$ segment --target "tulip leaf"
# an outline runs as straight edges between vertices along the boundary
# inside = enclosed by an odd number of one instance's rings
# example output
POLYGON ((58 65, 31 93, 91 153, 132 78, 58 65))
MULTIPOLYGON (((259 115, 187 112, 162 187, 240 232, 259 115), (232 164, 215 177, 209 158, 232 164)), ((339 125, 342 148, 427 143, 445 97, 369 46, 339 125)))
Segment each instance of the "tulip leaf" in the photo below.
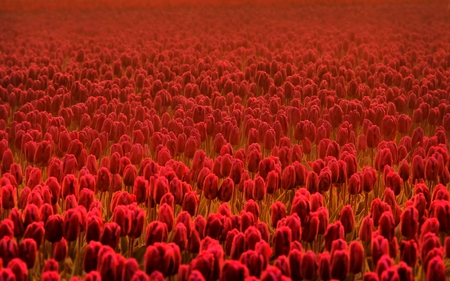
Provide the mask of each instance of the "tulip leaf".
POLYGON ((146 245, 140 245, 136 247, 133 252, 132 257, 139 261, 143 260, 143 258, 147 248, 146 245))

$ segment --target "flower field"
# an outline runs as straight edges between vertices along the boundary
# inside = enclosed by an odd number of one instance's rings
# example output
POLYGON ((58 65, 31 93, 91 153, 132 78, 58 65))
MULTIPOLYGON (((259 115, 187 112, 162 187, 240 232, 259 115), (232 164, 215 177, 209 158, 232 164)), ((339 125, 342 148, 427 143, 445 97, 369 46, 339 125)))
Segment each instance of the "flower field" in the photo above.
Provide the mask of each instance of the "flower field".
POLYGON ((110 2, 81 0, 70 3, 46 0, 33 2, 3 0, 0 18, 0 281, 55 280, 118 281, 122 280, 241 281, 301 280, 428 281, 450 280, 450 8, 445 2, 333 2, 289 1, 277 6, 274 2, 202 1, 196 6, 188 1, 148 2, 137 0, 110 2))

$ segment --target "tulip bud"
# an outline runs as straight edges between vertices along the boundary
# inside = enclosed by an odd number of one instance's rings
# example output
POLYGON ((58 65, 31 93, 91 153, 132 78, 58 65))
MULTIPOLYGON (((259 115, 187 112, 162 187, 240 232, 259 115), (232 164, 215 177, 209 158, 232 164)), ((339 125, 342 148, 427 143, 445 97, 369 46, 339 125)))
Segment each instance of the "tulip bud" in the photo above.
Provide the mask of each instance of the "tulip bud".
POLYGON ((8 269, 10 269, 13 273, 15 276, 15 280, 18 281, 24 281, 28 280, 28 270, 26 265, 23 261, 18 258, 13 258, 8 264, 8 269))
MULTIPOLYGON (((301 262, 302 266, 300 268, 301 277, 308 280, 312 280, 316 277, 316 273, 318 270, 318 266, 315 253, 311 251, 307 252, 301 256, 301 262)), ((294 272, 293 268, 294 264, 291 264, 291 268, 294 272)), ((292 279, 298 279, 298 277, 296 278, 292 277, 292 279)), ((292 250, 291 253, 292 255, 292 250)))
POLYGON ((46 272, 54 272, 58 273, 59 269, 59 264, 53 259, 47 259, 44 264, 43 270, 41 271, 46 272))
MULTIPOLYGON (((320 253, 318 257, 318 274, 320 279, 325 280, 329 280, 332 278, 331 275, 331 266, 330 257, 328 252, 323 252, 325 253, 320 253)), ((311 274, 311 272, 310 272, 308 273, 304 275, 311 274)))
POLYGON ((14 157, 12 152, 11 149, 8 148, 3 154, 1 164, 1 169, 2 173, 5 173, 10 171, 10 168, 11 166, 14 162, 14 157))
POLYGON ((170 206, 166 203, 162 203, 160 206, 158 213, 158 220, 166 224, 167 226, 168 232, 171 232, 173 227, 174 220, 173 211, 172 207, 170 206))
POLYGON ((6 236, 1 239, 0 240, 0 258, 3 263, 3 266, 7 266, 10 261, 17 257, 19 257, 19 251, 16 241, 11 238, 7 236, 6 236))
POLYGON ((205 178, 203 184, 203 190, 205 194, 205 196, 208 200, 212 200, 216 198, 218 193, 218 179, 216 175, 212 174, 208 174, 205 178))
POLYGON ((118 246, 119 240, 121 233, 121 227, 115 222, 111 222, 109 223, 105 223, 101 234, 100 241, 103 245, 105 245, 109 246, 114 249, 118 246))
POLYGON ((14 192, 15 194, 14 187, 11 185, 1 186, 1 201, 2 199, 1 205, 4 210, 9 210, 15 207, 15 203, 14 192))
POLYGON ((53 247, 52 258, 58 262, 61 262, 65 260, 67 256, 68 252, 68 246, 67 242, 63 237, 61 240, 55 243, 53 243, 53 247))
MULTIPOLYGON (((98 281, 103 280, 100 278, 102 278, 99 272, 97 271, 92 271, 85 275, 84 281, 98 281)), ((78 279, 74 280, 72 280, 76 278, 77 277, 74 277, 70 280, 73 281, 82 281, 78 279)))
POLYGON ((235 185, 241 183, 241 179, 244 168, 244 165, 242 161, 238 159, 235 159, 232 164, 229 177, 232 179, 235 185))
POLYGON ((280 182, 279 175, 276 171, 270 171, 267 176, 265 184, 267 194, 273 194, 278 190, 280 182))
POLYGON ((129 233, 131 229, 131 224, 132 218, 127 206, 122 205, 118 205, 114 210, 112 221, 116 223, 120 228, 120 236, 123 237, 129 234, 129 233))
POLYGON ((333 279, 336 279, 343 280, 347 277, 349 269, 349 258, 347 252, 344 250, 338 250, 333 253, 331 260, 331 275, 333 279))
POLYGON ((426 273, 426 280, 429 281, 433 280, 438 281, 442 281, 446 280, 446 268, 443 259, 437 256, 436 256, 428 262, 428 265, 426 273))
POLYGON ((260 152, 256 149, 252 149, 248 154, 247 159, 248 171, 251 173, 256 173, 258 172, 259 164, 262 158, 261 152, 260 152))
POLYGON ((273 239, 273 251, 275 256, 277 257, 281 255, 284 255, 289 256, 290 244, 292 240, 292 234, 291 229, 285 226, 281 226, 275 230, 275 233, 273 239))
MULTIPOLYGON (((376 272, 379 278, 388 270, 395 265, 391 258, 387 255, 383 255, 379 260, 376 265, 376 272)), ((389 278, 388 280, 390 280, 389 278)))
POLYGON ((78 205, 85 207, 85 209, 89 209, 90 206, 94 200, 94 192, 91 190, 87 188, 84 188, 80 190, 78 201, 78 205))
POLYGON ((376 174, 375 170, 368 166, 363 168, 362 178, 362 182, 363 190, 368 193, 372 191, 375 185, 376 179, 376 174))
POLYGON ((261 281, 269 281, 282 280, 283 276, 282 273, 277 267, 273 266, 268 266, 263 272, 261 275, 261 281))
POLYGON ((168 180, 164 177, 159 177, 155 180, 154 185, 154 187, 153 192, 150 188, 150 192, 154 201, 154 202, 158 203, 161 202, 161 197, 162 199, 163 195, 169 192, 169 185, 168 180))
POLYGON ((400 248, 401 253, 400 256, 400 260, 406 263, 408 266, 413 267, 415 266, 417 262, 418 248, 417 243, 413 240, 410 240, 406 241, 402 241, 400 248))
POLYGON ((147 226, 146 233, 145 241, 147 246, 153 245, 154 243, 161 242, 166 242, 168 237, 168 231, 167 224, 164 223, 159 221, 153 221, 147 226))
POLYGON ((399 280, 412 281, 414 280, 413 274, 411 268, 406 264, 404 262, 400 262, 397 267, 396 269, 399 280))
MULTIPOLYGON (((109 249, 103 252, 104 253, 99 253, 97 268, 98 273, 100 274, 101 278, 100 280, 116 280, 118 268, 118 262, 116 256, 116 255, 113 250, 109 248, 109 249)), ((92 271, 88 274, 95 274, 95 271, 92 271)))
POLYGON ((253 192, 255 187, 255 183, 253 180, 249 179, 244 181, 244 198, 246 201, 255 199, 253 197, 253 192))
POLYGON ((375 125, 371 125, 367 130, 365 134, 367 139, 367 146, 372 149, 377 147, 381 140, 381 133, 379 127, 375 125))
POLYGON ((355 222, 354 219, 353 211, 350 205, 347 205, 343 207, 340 212, 339 219, 342 224, 343 225, 345 234, 347 234, 353 231, 355 222))
POLYGON ((26 263, 28 269, 34 268, 33 267, 37 258, 37 247, 36 242, 32 239, 27 238, 29 239, 24 239, 20 242, 19 247, 19 255, 20 259, 26 263))
POLYGON ((24 234, 24 238, 31 238, 36 242, 37 246, 37 248, 40 248, 40 246, 43 241, 45 233, 44 226, 42 222, 33 222, 27 227, 24 234))
POLYGON ((86 246, 83 262, 84 271, 88 273, 96 269, 97 268, 98 258, 98 253, 101 248, 102 248, 102 244, 100 242, 94 241, 90 241, 86 246))
POLYGON ((81 215, 79 211, 75 209, 71 209, 66 211, 64 218, 64 222, 63 229, 64 237, 67 241, 71 242, 76 240, 80 234, 82 227, 82 219, 81 215))
POLYGON ((276 228, 279 221, 284 218, 286 217, 286 211, 285 207, 283 203, 276 201, 271 207, 271 226, 274 228, 276 228))
MULTIPOLYGON (((296 194, 292 203, 291 214, 296 213, 299 217, 301 222, 306 222, 310 212, 310 203, 308 199, 305 196, 296 194)), ((302 189, 305 190, 306 192, 306 189, 302 189)))
POLYGON ((439 230, 443 232, 448 232, 450 228, 449 211, 449 209, 450 205, 448 201, 444 200, 436 200, 432 202, 430 209, 430 217, 434 217, 438 219, 439 223, 439 230))
POLYGON ((383 255, 387 255, 389 252, 389 247, 388 240, 383 237, 384 236, 378 235, 372 239, 371 251, 372 255, 372 259, 375 265, 376 264, 377 264, 379 260, 383 255))
POLYGON ((383 212, 379 220, 379 233, 389 241, 390 241, 394 238, 395 232, 395 224, 394 219, 391 213, 392 212, 385 212, 387 211, 383 212))
POLYGON ((199 200, 195 192, 196 191, 190 191, 185 194, 182 205, 182 209, 183 211, 187 211, 191 216, 195 216, 196 214, 199 202, 199 200))
POLYGON ((210 237, 214 239, 219 239, 219 237, 222 231, 223 225, 220 216, 216 214, 212 214, 208 215, 207 220, 205 231, 205 235, 210 237))
POLYGON ((121 276, 122 280, 131 280, 134 274, 139 271, 139 265, 137 261, 133 258, 128 258, 125 262, 123 267, 122 274, 121 276))
POLYGON ((137 173, 136 166, 132 164, 127 164, 129 165, 126 165, 123 171, 123 181, 125 186, 133 186, 135 182, 137 177, 137 173))
POLYGON ((100 192, 105 192, 109 190, 110 183, 111 181, 111 177, 109 172, 107 168, 105 167, 103 167, 98 170, 97 175, 96 190, 100 192))
POLYGON ((327 251, 331 251, 332 242, 335 240, 340 239, 345 239, 344 232, 345 234, 344 227, 340 221, 336 221, 336 222, 329 225, 325 234, 325 244, 327 251))
POLYGON ((42 175, 40 170, 36 168, 32 168, 28 177, 27 178, 27 186, 31 188, 32 189, 38 185, 41 181, 42 179, 42 175))
POLYGON ((52 243, 54 243, 60 241, 63 235, 63 231, 64 223, 63 217, 60 215, 56 214, 51 216, 50 215, 45 224, 45 239, 52 243))
POLYGON ((14 236, 14 224, 12 220, 10 219, 6 219, 0 222, 0 239, 1 239, 6 236, 13 238, 14 236))
POLYGON ((274 265, 276 267, 280 270, 283 276, 291 276, 291 272, 289 262, 286 256, 282 255, 277 258, 274 265))
POLYGON ((91 210, 88 214, 86 221, 86 242, 95 241, 100 241, 101 234, 103 226, 103 222, 101 216, 94 214, 91 210))
POLYGON ((135 239, 140 237, 142 233, 144 225, 145 219, 145 212, 141 209, 134 203, 130 205, 128 205, 130 217, 131 217, 130 229, 128 233, 128 237, 135 239))
POLYGON ((87 159, 86 160, 86 166, 91 175, 97 175, 99 167, 98 168, 97 158, 93 155, 88 155, 87 159))
POLYGON ((234 189, 234 183, 232 179, 230 178, 225 178, 222 182, 222 183, 218 192, 218 197, 221 202, 229 202, 231 199, 233 195, 234 189))
POLYGON ((350 268, 349 266, 350 273, 355 274, 356 274, 362 271, 363 267, 363 263, 365 262, 364 250, 362 246, 359 242, 355 241, 354 241, 350 243, 349 252, 349 262, 350 268))
POLYGON ((78 207, 77 199, 76 199, 75 195, 71 194, 66 197, 65 196, 64 211, 66 211, 70 209, 74 209, 78 207))
POLYGON ((239 261, 242 264, 247 268, 249 272, 248 272, 250 276, 254 276, 256 277, 260 276, 260 275, 264 268, 263 267, 263 262, 264 262, 262 258, 257 252, 252 250, 248 250, 242 254, 239 261))
MULTIPOLYGON (((285 168, 281 179, 281 188, 285 190, 290 190, 294 188, 296 184, 296 174, 295 169, 293 166, 289 166, 285 168)), ((318 184, 318 178, 316 174, 316 180, 317 181, 313 182, 318 184)))
POLYGON ((417 209, 411 206, 407 206, 401 215, 401 218, 400 227, 402 235, 409 239, 413 238, 416 236, 418 229, 419 218, 418 217, 418 213, 417 209))

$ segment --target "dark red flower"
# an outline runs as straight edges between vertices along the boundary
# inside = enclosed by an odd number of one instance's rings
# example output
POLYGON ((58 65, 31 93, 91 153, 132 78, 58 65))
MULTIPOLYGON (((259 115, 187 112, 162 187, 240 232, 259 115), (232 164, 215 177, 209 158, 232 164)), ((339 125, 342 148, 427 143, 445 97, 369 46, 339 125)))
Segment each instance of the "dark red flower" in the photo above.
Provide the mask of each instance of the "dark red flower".
POLYGON ((104 224, 102 232, 100 238, 100 242, 104 245, 110 246, 111 248, 115 249, 118 245, 121 233, 121 227, 115 222, 110 222, 104 224))
POLYGON ((387 211, 386 211, 384 212, 383 212, 379 220, 379 233, 389 241, 390 241, 394 238, 395 232, 395 222, 391 212, 387 211))
POLYGON ((67 242, 63 237, 61 240, 53 244, 52 258, 56 261, 59 262, 61 262, 65 260, 68 254, 68 246, 67 242))
POLYGON ((14 197, 15 192, 14 187, 11 185, 1 186, 1 205, 3 209, 8 210, 9 210, 15 207, 15 195, 14 197))
POLYGON ((349 250, 349 267, 350 273, 355 274, 356 274, 362 271, 365 260, 364 250, 362 246, 359 242, 355 241, 354 241, 350 243, 349 250))
POLYGON ((261 275, 261 281, 274 281, 276 280, 281 281, 283 277, 282 273, 277 267, 273 266, 268 266, 263 272, 261 275))
POLYGON ((350 205, 345 205, 341 210, 339 215, 339 219, 342 224, 343 225, 345 234, 347 234, 353 231, 355 222, 353 211, 353 210, 350 205))
POLYGON ((94 270, 96 270, 98 262, 99 251, 102 247, 102 243, 95 241, 90 241, 86 246, 85 252, 84 254, 83 263, 84 271, 88 273, 94 270))
POLYGON ((6 236, 1 239, 0 240, 0 257, 4 267, 8 265, 9 262, 15 258, 19 257, 19 250, 16 241, 11 238, 7 236, 6 236))
POLYGON ((345 234, 344 227, 340 221, 336 221, 336 222, 329 225, 325 234, 325 245, 327 250, 331 252, 331 247, 334 240, 340 239, 344 239, 345 237, 344 232, 345 234))
POLYGON ((436 256, 428 262, 428 264, 426 272, 426 280, 429 281, 433 280, 434 281, 442 281, 446 280, 446 268, 443 259, 440 257, 436 256))
POLYGON ((365 134, 367 139, 367 146, 372 149, 377 147, 381 140, 381 133, 379 127, 375 125, 371 125, 367 130, 365 134))
MULTIPOLYGON (((108 247, 109 248, 103 247, 105 248, 100 249, 98 256, 97 265, 97 270, 101 277, 101 280, 116 280, 117 276, 118 268, 118 261, 116 255, 112 249, 108 247)), ((91 271, 90 274, 95 274, 95 271, 91 271)))
POLYGON ((13 258, 8 264, 8 269, 10 269, 13 273, 15 276, 15 280, 18 281, 24 281, 28 280, 28 270, 26 265, 22 260, 18 258, 13 258))
POLYGON ((91 212, 89 212, 86 221, 86 242, 95 241, 100 241, 101 232, 103 227, 102 217, 96 215, 91 212))
POLYGON ((146 233, 145 241, 147 246, 153 245, 154 243, 161 242, 166 242, 168 237, 168 231, 167 226, 165 223, 158 221, 153 221, 147 226, 146 233))
POLYGON ((37 258, 37 247, 36 242, 32 239, 28 238, 22 240, 19 245, 19 255, 20 259, 26 263, 28 269, 34 268, 33 267, 37 258))
POLYGON ((107 168, 105 167, 103 167, 99 169, 97 173, 96 190, 100 192, 105 192, 109 190, 110 185, 111 181, 111 177, 109 172, 107 168))
POLYGON ((284 255, 289 256, 290 244, 292 240, 292 234, 291 229, 286 226, 281 226, 276 229, 275 232, 272 243, 273 243, 273 247, 272 245, 274 255, 277 257, 281 255, 284 255))
POLYGON ((132 219, 131 214, 127 206, 122 205, 118 205, 114 210, 112 220, 114 222, 120 227, 120 236, 122 237, 128 235, 131 229, 132 221, 132 219))
POLYGON ((76 240, 80 234, 83 226, 82 225, 82 221, 83 221, 81 213, 77 210, 75 209, 70 209, 65 212, 63 230, 64 237, 67 241, 71 242, 76 240))

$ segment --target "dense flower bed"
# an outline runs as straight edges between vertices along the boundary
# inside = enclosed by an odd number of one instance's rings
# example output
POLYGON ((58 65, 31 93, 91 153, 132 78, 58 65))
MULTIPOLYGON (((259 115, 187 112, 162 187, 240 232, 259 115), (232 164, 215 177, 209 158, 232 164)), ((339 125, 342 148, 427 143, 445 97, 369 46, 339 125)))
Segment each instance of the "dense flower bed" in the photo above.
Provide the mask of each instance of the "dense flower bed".
POLYGON ((0 280, 360 280, 446 280, 450 255, 450 169, 449 148, 450 126, 450 10, 445 3, 372 5, 285 5, 281 7, 249 5, 223 8, 178 6, 154 9, 92 9, 44 11, 36 10, 0 14, 0 205, 0 280))

